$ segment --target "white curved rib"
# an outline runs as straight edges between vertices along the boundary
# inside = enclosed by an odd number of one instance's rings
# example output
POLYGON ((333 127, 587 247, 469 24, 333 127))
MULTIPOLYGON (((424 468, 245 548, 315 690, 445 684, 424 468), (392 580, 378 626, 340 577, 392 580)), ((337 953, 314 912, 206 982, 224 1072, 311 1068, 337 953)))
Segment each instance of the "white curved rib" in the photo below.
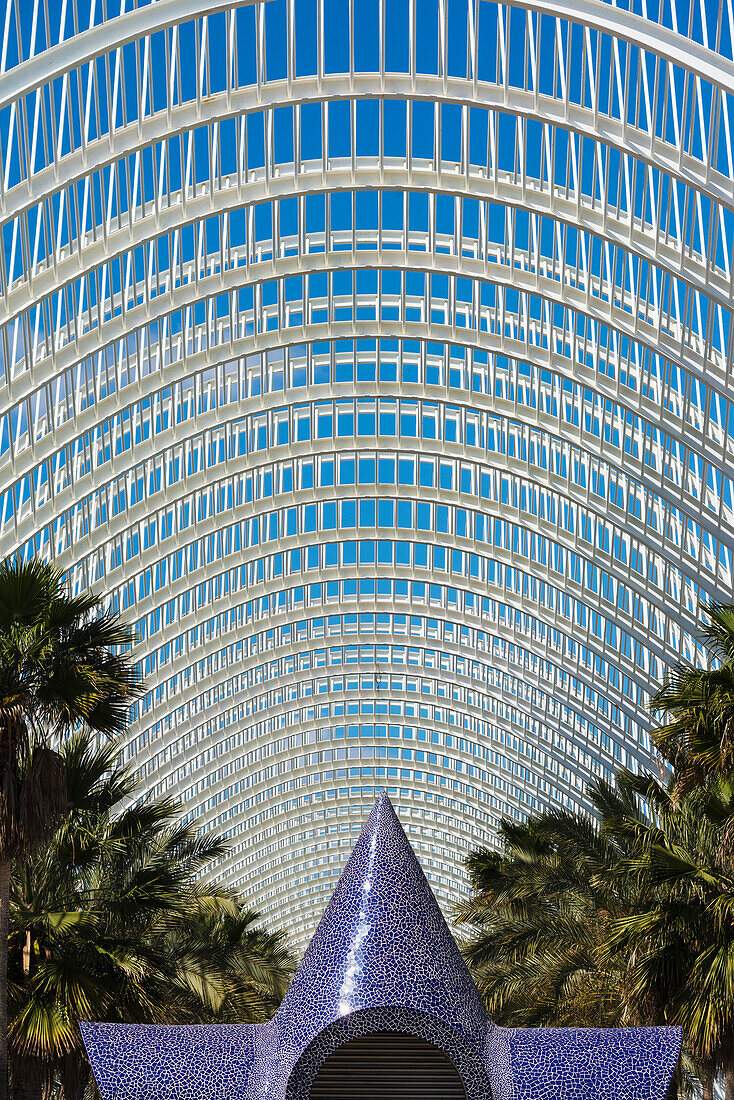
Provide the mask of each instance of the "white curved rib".
POLYGON ((584 779, 651 763, 649 694, 676 659, 697 660, 703 599, 734 599, 734 166, 730 114, 734 62, 717 51, 732 19, 723 5, 689 38, 676 4, 659 24, 600 0, 454 5, 436 4, 434 55, 409 4, 400 49, 383 37, 365 61, 353 0, 340 0, 350 41, 336 63, 324 33, 323 0, 315 36, 296 19, 298 0, 267 8, 257 1, 157 0, 60 41, 9 43, 3 57, 0 192, 0 553, 50 556, 65 570, 72 591, 91 587, 136 625, 146 688, 120 752, 148 794, 175 796, 196 828, 225 832, 231 849, 216 871, 303 943, 351 843, 351 833, 381 785, 390 788, 441 899, 448 903, 467 885, 461 860, 472 846, 491 842, 499 821, 550 805, 588 808, 584 779), (295 32, 313 38, 310 60, 295 32))

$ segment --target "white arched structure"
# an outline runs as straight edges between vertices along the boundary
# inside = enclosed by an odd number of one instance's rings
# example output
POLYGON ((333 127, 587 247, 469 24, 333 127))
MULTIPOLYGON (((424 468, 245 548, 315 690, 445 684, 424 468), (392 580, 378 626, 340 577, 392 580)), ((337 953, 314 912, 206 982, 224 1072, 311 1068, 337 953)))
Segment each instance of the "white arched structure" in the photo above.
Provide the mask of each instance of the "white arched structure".
POLYGON ((614 5, 598 0, 547 0, 509 5, 483 0, 132 0, 6 0, 0 78, 0 553, 40 553, 60 563, 75 588, 91 586, 137 626, 147 693, 137 708, 124 755, 147 790, 181 798, 186 817, 229 836, 230 852, 218 871, 305 943, 378 788, 387 787, 440 899, 457 897, 469 847, 490 840, 498 819, 551 804, 582 806, 588 777, 650 761, 648 695, 673 660, 699 660, 695 639, 703 599, 732 599, 734 400, 732 119, 734 15, 729 4, 682 0, 614 5))

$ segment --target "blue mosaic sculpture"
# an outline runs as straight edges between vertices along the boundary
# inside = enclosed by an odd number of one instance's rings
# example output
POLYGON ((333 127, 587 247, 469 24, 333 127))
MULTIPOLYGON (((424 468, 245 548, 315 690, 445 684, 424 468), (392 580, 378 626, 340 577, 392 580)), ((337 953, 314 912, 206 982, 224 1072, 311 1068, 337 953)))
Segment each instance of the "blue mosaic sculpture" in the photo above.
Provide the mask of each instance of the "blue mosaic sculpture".
POLYGON ((272 1020, 260 1025, 150 1026, 115 1024, 83 1024, 83 1037, 103 1100, 142 1100, 153 1094, 159 1100, 308 1100, 311 1085, 321 1065, 337 1047, 355 1037, 385 1031, 413 1034, 439 1047, 455 1064, 470 1100, 664 1100, 681 1047, 681 1029, 665 1027, 620 1029, 503 1029, 491 1021, 386 794, 375 805, 282 1005, 272 1020))

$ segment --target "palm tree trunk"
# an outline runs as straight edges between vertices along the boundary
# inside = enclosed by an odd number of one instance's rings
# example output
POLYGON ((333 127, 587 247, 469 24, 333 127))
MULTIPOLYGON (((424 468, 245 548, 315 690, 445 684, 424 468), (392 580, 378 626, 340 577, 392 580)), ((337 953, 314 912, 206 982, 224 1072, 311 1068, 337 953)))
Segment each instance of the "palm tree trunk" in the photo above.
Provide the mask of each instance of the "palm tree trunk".
POLYGON ((79 1051, 73 1051, 65 1055, 61 1070, 62 1100, 83 1100, 89 1077, 89 1065, 79 1051))
POLYGON ((10 876, 11 862, 7 859, 0 859, 0 1100, 7 1100, 8 1062, 7 1030, 8 962, 9 908, 10 876))
POLYGON ((11 1078, 12 1087, 10 1091, 14 1100, 49 1100, 53 1093, 54 1077, 54 1064, 41 1059, 30 1057, 17 1056, 13 1058, 11 1078))
POLYGON ((44 1100, 51 1095, 53 1083, 53 1071, 51 1066, 43 1061, 31 1058, 19 1058, 14 1060, 12 1070, 12 1092, 13 1100, 44 1100))
POLYGON ((44 1092, 42 1082, 24 1078, 13 1082, 13 1100, 42 1100, 44 1092))
POLYGON ((730 1065, 726 1067, 724 1076, 725 1082, 725 1088, 724 1092, 725 1100, 734 1100, 734 1065, 730 1065))
POLYGON ((714 1072, 711 1070, 707 1070, 701 1075, 702 1093, 702 1100, 713 1100, 714 1096, 714 1072))

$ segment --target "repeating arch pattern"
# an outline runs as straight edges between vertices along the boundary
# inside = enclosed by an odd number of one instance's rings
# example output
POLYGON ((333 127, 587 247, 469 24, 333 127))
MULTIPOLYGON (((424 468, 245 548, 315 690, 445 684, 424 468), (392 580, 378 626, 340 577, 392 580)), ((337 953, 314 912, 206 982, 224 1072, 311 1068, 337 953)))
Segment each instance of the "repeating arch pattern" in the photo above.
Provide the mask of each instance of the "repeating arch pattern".
POLYGON ((86 0, 6 0, 0 61, 0 550, 55 558, 75 588, 93 586, 136 624, 147 685, 124 753, 148 790, 181 796, 188 817, 227 834, 232 848, 220 869, 306 941, 377 788, 387 787, 412 825, 411 839, 441 900, 461 889, 463 855, 506 814, 518 815, 550 803, 583 806, 585 777, 649 761, 648 694, 673 659, 695 659, 702 600, 732 598, 734 428, 732 14, 728 5, 692 0, 493 3, 489 0, 170 0, 98 5, 86 0))

